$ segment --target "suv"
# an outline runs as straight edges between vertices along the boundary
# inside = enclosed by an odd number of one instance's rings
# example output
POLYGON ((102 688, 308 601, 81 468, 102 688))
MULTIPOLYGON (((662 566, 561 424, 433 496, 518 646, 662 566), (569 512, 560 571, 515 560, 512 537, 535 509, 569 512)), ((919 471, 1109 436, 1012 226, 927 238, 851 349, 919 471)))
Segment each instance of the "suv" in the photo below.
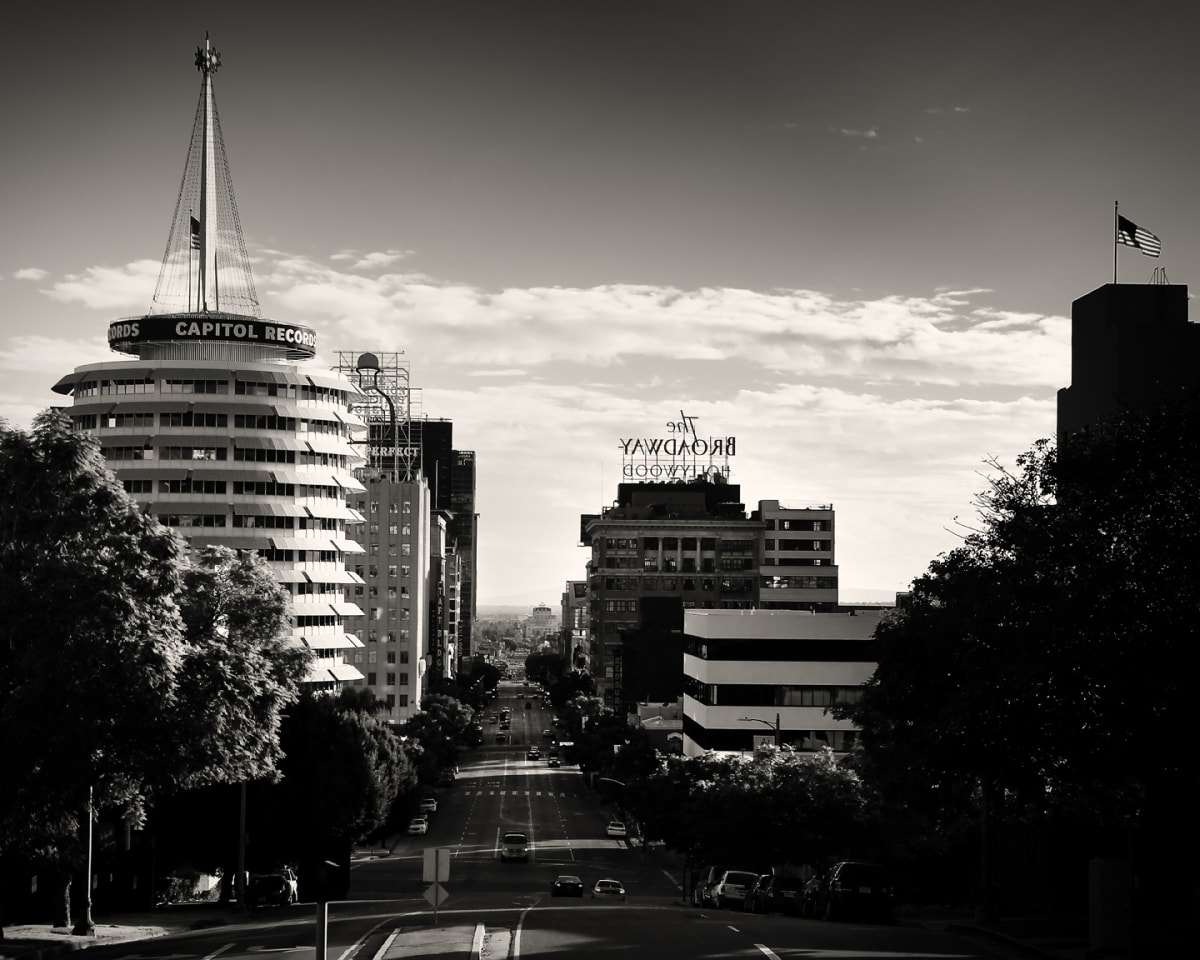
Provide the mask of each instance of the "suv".
POLYGON ((864 861, 840 861, 833 866, 821 881, 817 893, 814 913, 828 920, 843 918, 885 920, 890 918, 894 890, 890 876, 886 868, 876 863, 864 861))
POLYGON ((756 885, 748 892, 745 902, 745 911, 763 914, 777 912, 799 915, 804 883, 800 878, 776 875, 766 875, 760 877, 756 885))
POLYGON ((529 858, 528 839, 526 834, 517 832, 508 832, 503 835, 500 857, 502 861, 517 860, 528 862, 529 858))
POLYGON ((709 899, 713 905, 718 909, 729 907, 744 907, 748 890, 757 882, 759 875, 753 872, 738 870, 726 870, 720 877, 712 889, 709 899))

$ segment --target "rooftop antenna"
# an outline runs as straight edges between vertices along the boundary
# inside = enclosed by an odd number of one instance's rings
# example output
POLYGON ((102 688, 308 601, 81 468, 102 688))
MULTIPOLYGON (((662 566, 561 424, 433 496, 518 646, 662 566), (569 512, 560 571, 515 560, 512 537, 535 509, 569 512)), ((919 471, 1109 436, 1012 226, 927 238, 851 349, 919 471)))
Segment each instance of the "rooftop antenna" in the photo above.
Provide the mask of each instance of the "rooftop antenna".
POLYGON ((204 45, 196 48, 194 64, 202 76, 200 96, 171 229, 151 307, 150 313, 223 312, 256 317, 261 315, 239 219, 215 99, 213 77, 221 65, 221 56, 206 32, 204 45))

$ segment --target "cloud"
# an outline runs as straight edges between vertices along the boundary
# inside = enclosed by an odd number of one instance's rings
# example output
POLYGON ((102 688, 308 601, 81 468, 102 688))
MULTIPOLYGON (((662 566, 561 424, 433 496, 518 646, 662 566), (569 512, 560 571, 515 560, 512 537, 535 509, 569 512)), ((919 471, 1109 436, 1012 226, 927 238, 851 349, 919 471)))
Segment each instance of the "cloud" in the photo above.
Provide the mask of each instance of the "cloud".
POLYGON ((386 274, 370 277, 294 257, 278 262, 259 287, 271 291, 270 304, 331 335, 379 343, 418 342, 422 353, 438 362, 479 371, 527 370, 563 362, 595 370, 639 363, 742 362, 762 371, 783 372, 826 380, 859 379, 900 384, 985 384, 1052 389, 1069 379, 1068 324, 1063 318, 1008 314, 973 304, 983 290, 942 290, 925 297, 886 297, 873 300, 838 300, 813 290, 752 291, 734 288, 681 289, 649 285, 615 284, 588 288, 538 287, 486 291, 462 283, 440 283, 418 274, 386 274))
POLYGON ((56 378, 77 366, 111 360, 115 358, 104 336, 64 339, 29 334, 8 337, 0 351, 0 370, 25 373, 34 372, 50 374, 56 378))
POLYGON ((933 107, 925 109, 925 113, 931 115, 954 114, 962 114, 971 112, 971 108, 964 106, 955 106, 951 107, 933 107))
POLYGON ((846 128, 839 128, 838 132, 845 136, 858 138, 877 139, 879 135, 876 127, 873 127, 861 130, 846 128))
POLYGON ((147 310, 150 306, 161 265, 159 261, 143 259, 118 267, 99 266, 89 268, 82 274, 68 275, 45 292, 53 299, 68 303, 79 303, 89 308, 113 311, 132 310, 147 310))
POLYGON ((13 275, 14 279, 25 280, 40 281, 49 275, 48 271, 35 267, 29 267, 16 270, 13 275))
POLYGON ((352 269, 370 269, 390 266, 413 255, 416 251, 408 250, 397 250, 393 249, 383 252, 373 252, 360 256, 352 251, 340 251, 330 256, 331 260, 341 262, 353 260, 352 269))

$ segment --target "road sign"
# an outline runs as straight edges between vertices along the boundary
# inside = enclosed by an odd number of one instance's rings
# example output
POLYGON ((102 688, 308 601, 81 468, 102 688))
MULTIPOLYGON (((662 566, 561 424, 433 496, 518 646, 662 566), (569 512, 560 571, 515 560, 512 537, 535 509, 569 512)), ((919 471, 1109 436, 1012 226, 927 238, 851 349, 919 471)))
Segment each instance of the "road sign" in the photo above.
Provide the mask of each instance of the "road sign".
POLYGON ((438 883, 434 883, 424 892, 424 897, 432 906, 436 908, 445 902, 449 896, 448 891, 438 883))
POLYGON ((422 880, 427 883, 436 882, 444 882, 449 880, 450 848, 425 848, 424 852, 422 880))

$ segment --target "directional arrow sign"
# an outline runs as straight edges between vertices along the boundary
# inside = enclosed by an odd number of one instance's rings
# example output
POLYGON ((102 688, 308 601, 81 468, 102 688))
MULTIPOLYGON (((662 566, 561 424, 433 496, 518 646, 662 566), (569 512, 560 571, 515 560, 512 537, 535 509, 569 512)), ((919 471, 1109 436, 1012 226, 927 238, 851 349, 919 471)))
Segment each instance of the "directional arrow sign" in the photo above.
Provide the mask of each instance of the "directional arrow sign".
POLYGON ((445 888, 439 883, 432 883, 424 893, 424 897, 430 904, 436 908, 448 900, 449 895, 445 888))

